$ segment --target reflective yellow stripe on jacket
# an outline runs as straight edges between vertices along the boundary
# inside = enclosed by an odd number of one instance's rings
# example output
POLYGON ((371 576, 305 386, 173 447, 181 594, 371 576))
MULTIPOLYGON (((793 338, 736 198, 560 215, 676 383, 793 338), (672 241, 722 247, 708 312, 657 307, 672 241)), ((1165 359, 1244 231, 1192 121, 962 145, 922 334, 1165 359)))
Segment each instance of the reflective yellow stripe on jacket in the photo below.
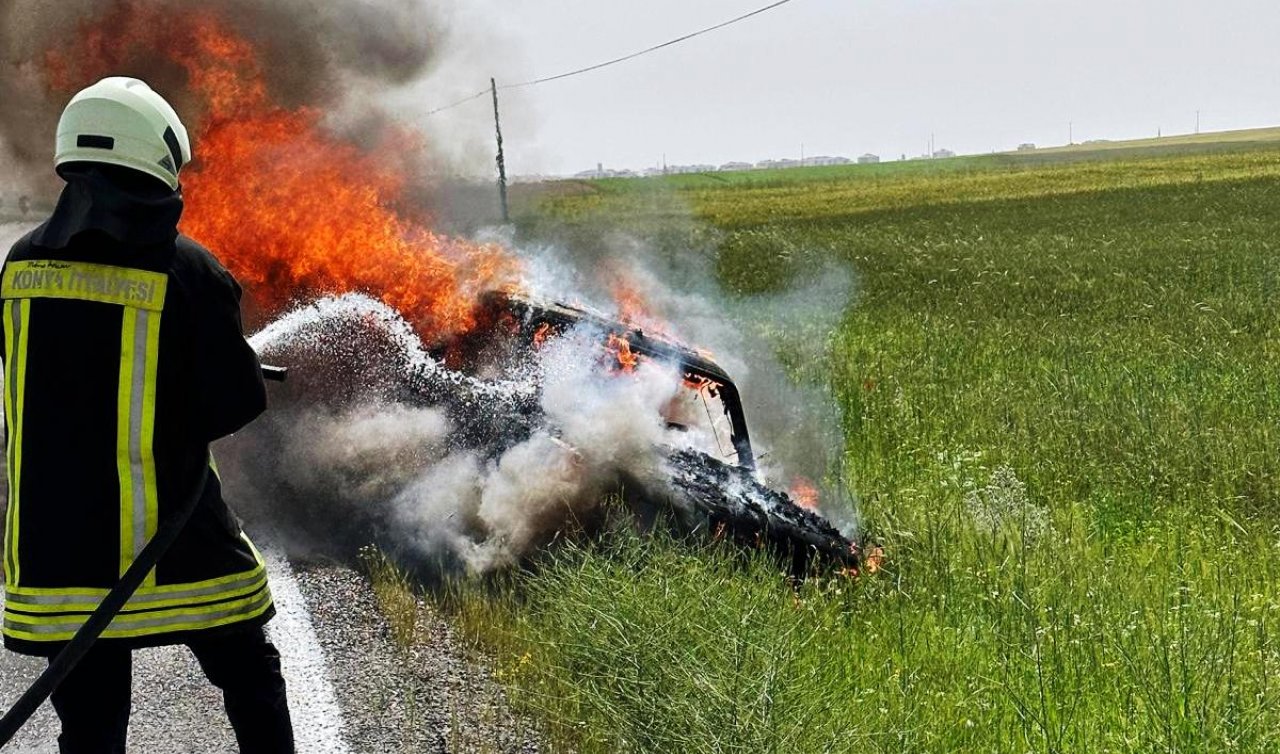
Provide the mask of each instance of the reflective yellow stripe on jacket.
MULTIPOLYGON (((167 291, 168 276, 161 273, 102 265, 49 260, 11 262, 6 268, 0 291, 10 310, 22 306, 21 318, 11 315, 19 341, 15 350, 17 403, 12 447, 16 447, 12 477, 21 478, 21 396, 25 385, 26 327, 31 299, 42 298, 84 300, 124 307, 120 353, 120 373, 117 412, 117 461, 121 494, 120 575, 124 573, 157 529, 158 498, 153 447, 156 381, 161 316, 167 291)), ((7 583, 21 584, 16 541, 13 545, 14 578, 7 583)), ((154 584, 154 572, 148 575, 146 584, 154 584)))
MULTIPOLYGON (((119 572, 122 576, 157 530, 159 501, 153 443, 162 312, 167 292, 168 276, 162 273, 102 265, 46 260, 9 262, 0 285, 6 336, 5 413, 9 434, 8 453, 10 492, 5 548, 5 597, 3 631, 7 636, 33 641, 64 641, 75 634, 108 591, 90 588, 40 588, 23 585, 20 565, 22 442, 28 330, 32 299, 71 299, 123 306, 117 403, 116 460, 120 493, 119 572)), ((103 635, 107 638, 134 638, 163 633, 210 628, 258 617, 272 607, 263 560, 255 553, 258 566, 247 572, 198 583, 156 585, 155 569, 103 635)))
POLYGON ((5 583, 18 584, 20 577, 20 564, 18 556, 19 536, 18 517, 21 501, 19 496, 22 462, 22 421, 24 405, 27 331, 26 324, 29 318, 30 304, 28 300, 6 301, 3 307, 6 354, 16 354, 7 361, 5 380, 5 414, 9 438, 7 455, 9 491, 5 541, 5 583))
MULTIPOLYGON (((270 591, 264 588, 258 592, 243 598, 194 607, 188 607, 120 613, 103 633, 102 638, 137 638, 158 634, 207 629, 240 622, 260 616, 273 606, 270 591)), ((71 639, 88 618, 88 614, 33 615, 6 608, 4 622, 4 631, 7 636, 30 641, 66 641, 71 639)))
MULTIPOLYGON (((141 587, 102 635, 107 638, 136 638, 154 634, 210 628, 258 617, 272 606, 272 598, 267 583, 267 574, 259 556, 259 565, 248 572, 197 583, 141 587)), ((5 590, 4 633, 17 638, 35 641, 64 641, 70 639, 107 594, 106 589, 49 589, 10 587, 5 590)))

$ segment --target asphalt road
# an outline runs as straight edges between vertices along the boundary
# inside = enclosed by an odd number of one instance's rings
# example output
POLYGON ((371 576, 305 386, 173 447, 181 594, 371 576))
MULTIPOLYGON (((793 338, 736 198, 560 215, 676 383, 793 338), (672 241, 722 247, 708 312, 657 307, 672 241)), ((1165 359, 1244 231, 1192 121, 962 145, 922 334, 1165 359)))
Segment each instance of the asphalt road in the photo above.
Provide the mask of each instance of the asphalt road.
MULTIPOLYGON (((271 584, 279 615, 268 627, 282 654, 299 754, 385 754, 396 752, 538 752, 538 747, 525 724, 510 713, 501 693, 483 669, 465 657, 447 624, 422 605, 419 622, 424 640, 410 652, 394 646, 364 578, 344 567, 330 564, 292 565, 279 556, 270 556, 271 584)), ((220 694, 206 682, 190 653, 183 646, 139 651, 135 657, 133 708, 129 752, 224 754, 238 749, 222 710, 220 694)), ((57 719, 47 703, 4 754, 56 754, 57 719)), ((43 662, 0 651, 0 709, 15 700, 43 667, 43 662)))

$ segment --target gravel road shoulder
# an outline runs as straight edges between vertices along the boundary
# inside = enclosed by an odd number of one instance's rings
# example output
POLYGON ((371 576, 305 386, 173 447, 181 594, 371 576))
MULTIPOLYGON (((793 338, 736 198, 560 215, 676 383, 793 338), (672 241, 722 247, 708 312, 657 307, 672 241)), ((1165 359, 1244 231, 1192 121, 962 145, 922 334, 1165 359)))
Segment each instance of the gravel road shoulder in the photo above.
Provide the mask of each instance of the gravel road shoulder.
MULTIPOLYGON (((346 566, 313 563, 289 567, 323 659, 327 684, 341 720, 313 719, 325 706, 296 693, 316 694, 316 678, 293 677, 290 685, 301 754, 325 752, 442 754, 535 753, 540 749, 530 727, 509 711, 501 691, 484 670, 466 657, 448 624, 422 604, 419 613, 419 640, 411 650, 402 650, 392 641, 390 627, 379 611, 367 580, 346 566)), ((135 656, 134 707, 129 752, 219 754, 237 750, 233 736, 222 710, 220 695, 204 679, 190 652, 181 646, 139 651, 135 656)), ((0 651, 0 708, 15 700, 43 667, 45 662, 0 651)), ((7 750, 20 754, 56 754, 57 720, 47 703, 7 750)), ((284 646, 287 637, 278 635, 288 674, 316 672, 300 660, 298 646, 284 646)), ((271 626, 277 634, 285 627, 279 618, 271 626)))
POLYGON ((329 667, 339 702, 347 716, 346 735, 354 750, 363 752, 534 753, 540 751, 531 727, 508 709, 503 693, 487 672, 466 657, 448 624, 425 605, 419 605, 419 641, 407 651, 396 645, 365 578, 345 567, 314 564, 294 566, 329 667))

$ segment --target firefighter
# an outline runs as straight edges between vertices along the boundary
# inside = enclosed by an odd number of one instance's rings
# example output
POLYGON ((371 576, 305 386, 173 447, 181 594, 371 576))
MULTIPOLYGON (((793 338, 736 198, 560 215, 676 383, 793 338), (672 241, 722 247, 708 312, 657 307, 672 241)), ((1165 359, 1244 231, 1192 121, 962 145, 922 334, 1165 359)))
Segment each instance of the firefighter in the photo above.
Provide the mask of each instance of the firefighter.
POLYGON ((80 665, 51 697, 61 721, 60 752, 124 753, 130 705, 132 649, 182 643, 191 649, 208 679, 220 689, 242 752, 293 752, 293 737, 279 655, 262 629, 275 612, 262 559, 224 502, 210 443, 245 426, 265 410, 265 391, 257 357, 244 338, 239 308, 240 286, 211 253, 176 230, 184 206, 178 174, 193 157, 188 135, 172 106, 140 80, 114 76, 87 88, 69 101, 57 128, 55 166, 66 185, 51 218, 13 246, 0 274, 8 485, 3 562, 4 584, 3 641, 8 650, 51 658, 76 632, 153 536, 159 523, 198 494, 199 502, 190 523, 80 665))

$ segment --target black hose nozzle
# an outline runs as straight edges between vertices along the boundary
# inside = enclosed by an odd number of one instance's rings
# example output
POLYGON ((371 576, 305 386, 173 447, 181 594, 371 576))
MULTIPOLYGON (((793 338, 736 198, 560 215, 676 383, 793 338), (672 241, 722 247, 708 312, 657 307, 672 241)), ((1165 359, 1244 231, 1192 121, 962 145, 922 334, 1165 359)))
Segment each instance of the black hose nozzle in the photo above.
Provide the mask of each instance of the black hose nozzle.
POLYGON ((263 377, 266 380, 277 382, 285 382, 289 371, 287 367, 282 367, 266 365, 262 365, 261 369, 263 377))

